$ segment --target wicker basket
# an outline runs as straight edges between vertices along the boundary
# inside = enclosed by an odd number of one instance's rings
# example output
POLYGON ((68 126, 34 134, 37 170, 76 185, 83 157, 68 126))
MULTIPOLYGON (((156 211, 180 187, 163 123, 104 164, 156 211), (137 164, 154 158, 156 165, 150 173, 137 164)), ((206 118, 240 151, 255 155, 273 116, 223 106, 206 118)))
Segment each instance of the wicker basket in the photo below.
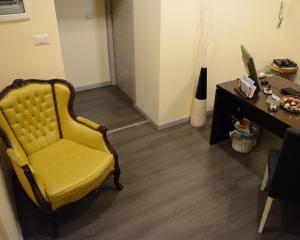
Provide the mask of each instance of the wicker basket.
POLYGON ((273 63, 272 62, 271 67, 272 72, 276 74, 277 75, 289 80, 294 80, 295 77, 298 71, 298 66, 296 67, 279 67, 273 63))
POLYGON ((259 127, 254 123, 249 121, 249 120, 244 118, 244 125, 248 120, 249 127, 250 132, 244 131, 242 125, 240 125, 240 120, 236 119, 238 118, 232 117, 232 121, 235 127, 235 130, 230 132, 229 134, 232 140, 232 148, 236 151, 242 153, 247 153, 251 151, 256 145, 258 137, 259 137, 260 131, 259 127))
POLYGON ((250 152, 253 148, 255 145, 256 147, 257 138, 248 139, 244 138, 240 139, 238 137, 234 136, 232 138, 232 148, 236 151, 242 153, 246 153, 250 152))

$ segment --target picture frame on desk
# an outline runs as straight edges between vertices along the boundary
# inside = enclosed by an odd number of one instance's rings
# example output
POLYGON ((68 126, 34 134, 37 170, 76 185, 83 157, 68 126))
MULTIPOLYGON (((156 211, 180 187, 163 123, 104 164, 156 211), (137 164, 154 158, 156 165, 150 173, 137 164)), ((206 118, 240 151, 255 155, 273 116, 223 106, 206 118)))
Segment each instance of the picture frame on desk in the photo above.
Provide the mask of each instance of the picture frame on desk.
POLYGON ((253 99, 255 96, 255 92, 253 93, 251 88, 249 87, 246 93, 246 87, 245 85, 243 89, 242 90, 241 83, 241 79, 239 78, 236 79, 237 84, 235 88, 234 86, 234 89, 242 98, 247 99, 253 99), (250 97, 251 96, 253 97, 250 97))
POLYGON ((245 99, 252 99, 250 98, 244 94, 240 88, 241 87, 235 87, 234 89, 239 95, 241 97, 245 99))

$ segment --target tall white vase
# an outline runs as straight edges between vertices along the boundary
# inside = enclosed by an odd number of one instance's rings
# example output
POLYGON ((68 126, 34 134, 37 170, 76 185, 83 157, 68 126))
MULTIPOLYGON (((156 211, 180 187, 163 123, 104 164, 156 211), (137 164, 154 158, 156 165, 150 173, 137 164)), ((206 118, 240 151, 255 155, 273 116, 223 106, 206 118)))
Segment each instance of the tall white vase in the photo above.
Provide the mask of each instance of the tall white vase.
POLYGON ((206 124, 207 114, 207 68, 202 66, 199 79, 197 87, 196 94, 193 100, 191 112, 191 117, 190 124, 195 127, 202 127, 206 124))
POLYGON ((190 124, 194 127, 202 127, 206 124, 207 116, 207 100, 200 100, 195 97, 193 101, 192 107, 190 124))

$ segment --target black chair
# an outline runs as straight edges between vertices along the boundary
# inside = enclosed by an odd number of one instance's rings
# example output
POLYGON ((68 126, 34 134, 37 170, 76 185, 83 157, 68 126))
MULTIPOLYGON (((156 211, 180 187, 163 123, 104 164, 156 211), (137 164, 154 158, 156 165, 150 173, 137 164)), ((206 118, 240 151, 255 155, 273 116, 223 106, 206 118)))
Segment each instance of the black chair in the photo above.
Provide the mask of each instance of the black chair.
POLYGON ((259 233, 262 233, 263 229, 269 213, 273 200, 274 199, 284 200, 285 201, 300 202, 300 191, 299 187, 300 181, 300 129, 295 129, 289 128, 286 132, 281 149, 279 150, 270 150, 268 158, 268 163, 262 184, 261 189, 263 192, 267 188, 268 197, 258 230, 259 233))

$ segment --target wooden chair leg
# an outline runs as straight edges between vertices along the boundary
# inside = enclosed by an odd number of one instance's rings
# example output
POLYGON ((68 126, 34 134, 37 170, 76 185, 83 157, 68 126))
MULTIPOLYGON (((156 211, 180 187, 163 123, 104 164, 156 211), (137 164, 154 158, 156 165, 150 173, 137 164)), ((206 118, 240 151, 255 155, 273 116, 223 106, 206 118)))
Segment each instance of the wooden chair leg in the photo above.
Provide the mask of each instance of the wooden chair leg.
POLYGON ((120 191, 124 188, 123 187, 119 180, 120 178, 120 172, 117 168, 114 172, 114 183, 118 191, 120 191))
POLYGON ((261 186, 261 191, 264 191, 265 190, 267 185, 269 175, 268 177, 268 165, 267 165, 264 175, 263 180, 261 186))
POLYGON ((267 219, 269 213, 273 200, 273 198, 269 197, 268 196, 266 203, 263 214, 261 220, 258 230, 258 233, 262 233, 267 219))

